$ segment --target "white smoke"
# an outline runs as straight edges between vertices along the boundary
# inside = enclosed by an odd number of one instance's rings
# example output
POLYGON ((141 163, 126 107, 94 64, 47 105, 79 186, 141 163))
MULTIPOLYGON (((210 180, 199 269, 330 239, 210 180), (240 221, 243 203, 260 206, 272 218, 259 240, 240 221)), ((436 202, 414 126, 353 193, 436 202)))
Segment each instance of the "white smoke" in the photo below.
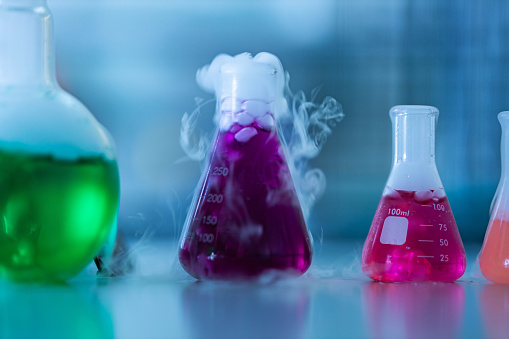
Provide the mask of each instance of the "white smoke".
MULTIPOLYGON (((308 161, 318 156, 332 129, 344 116, 341 105, 332 97, 326 97, 320 104, 315 101, 320 90, 313 90, 309 101, 303 92, 299 91, 294 94, 289 87, 289 75, 285 73, 279 58, 269 53, 262 52, 253 57, 246 52, 233 57, 225 54, 221 54, 215 57, 211 64, 205 66, 198 70, 196 76, 198 84, 207 92, 215 94, 217 102, 221 102, 223 87, 221 73, 221 67, 227 63, 230 68, 241 69, 246 78, 239 79, 249 85, 232 88, 228 88, 227 92, 231 95, 232 91, 243 91, 238 97, 267 96, 266 87, 273 86, 269 90, 274 96, 274 114, 278 122, 278 128, 282 143, 285 147, 285 154, 299 198, 304 215, 307 219, 314 204, 321 197, 326 185, 326 179, 324 173, 319 169, 308 169, 308 161), (266 84, 257 72, 261 65, 270 65, 275 71, 275 84, 266 84)), ((189 158, 195 160, 203 161, 212 142, 212 136, 197 129, 197 122, 201 118, 202 108, 211 101, 205 102, 198 100, 196 109, 190 114, 185 114, 182 120, 180 140, 183 149, 189 158)), ((219 121, 219 110, 217 110, 213 119, 217 127, 219 121)))

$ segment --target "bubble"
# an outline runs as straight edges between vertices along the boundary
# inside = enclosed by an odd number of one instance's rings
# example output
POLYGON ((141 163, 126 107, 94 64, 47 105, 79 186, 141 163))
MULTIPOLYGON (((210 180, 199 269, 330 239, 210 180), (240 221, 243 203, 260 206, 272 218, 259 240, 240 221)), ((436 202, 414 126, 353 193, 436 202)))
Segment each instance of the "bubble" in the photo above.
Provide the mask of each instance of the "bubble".
POLYGON ((271 114, 267 114, 257 120, 261 128, 268 131, 272 130, 275 124, 275 121, 271 114))
POLYGON ((395 190, 391 187, 390 186, 386 186, 384 192, 383 191, 383 196, 386 196, 392 199, 398 199, 400 198, 400 194, 395 190))
POLYGON ((421 190, 423 191, 419 191, 415 192, 414 196, 414 200, 417 202, 422 203, 426 203, 431 201, 433 197, 433 192, 429 190, 421 190))
POLYGON ((254 121, 254 117, 249 114, 245 112, 243 112, 235 114, 235 122, 242 126, 247 126, 251 125, 254 121))
POLYGON ((228 112, 237 113, 241 111, 241 101, 236 99, 230 98, 226 98, 222 101, 221 106, 221 111, 224 112, 228 112))
POLYGON ((264 115, 264 114, 268 112, 268 105, 266 102, 254 100, 246 100, 242 105, 242 111, 250 112, 248 113, 256 118, 264 115))
POLYGON ((230 129, 234 123, 234 121, 231 113, 223 113, 220 120, 220 130, 224 132, 230 130, 230 129))
POLYGON ((241 143, 246 143, 253 137, 258 134, 256 128, 252 127, 247 127, 240 130, 240 131, 235 134, 235 140, 236 140, 241 143))
POLYGON ((446 198, 446 194, 444 189, 442 188, 437 188, 433 193, 433 200, 434 202, 438 202, 446 198))

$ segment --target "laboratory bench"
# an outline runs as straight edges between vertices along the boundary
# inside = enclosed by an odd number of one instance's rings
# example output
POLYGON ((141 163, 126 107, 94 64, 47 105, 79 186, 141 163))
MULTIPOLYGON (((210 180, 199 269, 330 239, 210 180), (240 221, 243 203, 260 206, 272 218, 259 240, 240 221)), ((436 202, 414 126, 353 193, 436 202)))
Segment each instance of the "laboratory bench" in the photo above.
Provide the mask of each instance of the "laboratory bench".
POLYGON ((129 258, 135 268, 123 276, 110 277, 98 276, 93 264, 66 284, 57 285, 17 284, 5 282, 0 283, 0 338, 279 338, 509 338, 509 286, 490 283, 481 276, 476 259, 481 244, 465 244, 469 263, 465 275, 455 283, 375 283, 366 278, 360 268, 361 241, 333 241, 315 244, 314 263, 305 275, 297 279, 269 279, 256 283, 199 282, 189 277, 180 267, 176 258, 176 240, 142 240, 131 244, 129 258))

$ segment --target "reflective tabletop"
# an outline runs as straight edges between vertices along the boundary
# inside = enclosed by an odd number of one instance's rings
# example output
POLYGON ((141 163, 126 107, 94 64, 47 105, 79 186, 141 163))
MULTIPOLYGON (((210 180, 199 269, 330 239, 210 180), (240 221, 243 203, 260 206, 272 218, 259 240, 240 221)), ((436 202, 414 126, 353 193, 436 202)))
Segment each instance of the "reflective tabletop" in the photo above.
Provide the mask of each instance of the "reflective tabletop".
POLYGON ((481 276, 476 264, 476 258, 480 245, 466 245, 470 264, 464 276, 455 283, 375 283, 364 277, 358 265, 362 246, 360 242, 332 242, 315 246, 315 260, 310 270, 300 279, 268 280, 257 283, 224 283, 198 282, 188 277, 179 267, 170 248, 175 248, 172 241, 138 247, 131 253, 137 269, 127 276, 109 278, 97 277, 93 265, 65 285, 19 285, 3 282, 0 289, 0 338, 457 338, 506 338, 509 331, 509 285, 498 285, 490 283, 481 276))

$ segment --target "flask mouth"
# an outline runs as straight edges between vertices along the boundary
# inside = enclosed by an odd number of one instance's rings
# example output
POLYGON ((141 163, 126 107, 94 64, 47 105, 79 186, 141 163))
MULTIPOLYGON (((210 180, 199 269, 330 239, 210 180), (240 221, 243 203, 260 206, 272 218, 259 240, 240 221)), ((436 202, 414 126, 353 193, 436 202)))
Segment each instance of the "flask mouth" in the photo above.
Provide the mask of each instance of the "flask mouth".
POLYGON ((391 108, 390 113, 391 118, 395 116, 406 115, 439 115, 439 110, 433 106, 417 105, 399 105, 391 108))
POLYGON ((0 6, 17 7, 31 7, 42 6, 46 5, 46 0, 0 0, 0 6))
POLYGON ((276 85, 276 76, 277 70, 271 65, 263 63, 254 62, 250 60, 236 60, 233 62, 229 62, 222 65, 219 71, 221 76, 220 83, 221 81, 220 92, 215 93, 222 102, 226 98, 232 97, 235 100, 239 99, 243 101, 248 100, 257 100, 266 102, 270 102, 275 99, 276 85))
POLYGON ((275 75, 277 72, 276 68, 272 65, 263 63, 260 63, 241 61, 226 63, 222 65, 219 71, 222 74, 234 73, 255 75, 258 74, 271 75, 275 75))
POLYGON ((504 120, 509 119, 509 111, 503 111, 499 113, 497 117, 498 117, 499 120, 504 120))

